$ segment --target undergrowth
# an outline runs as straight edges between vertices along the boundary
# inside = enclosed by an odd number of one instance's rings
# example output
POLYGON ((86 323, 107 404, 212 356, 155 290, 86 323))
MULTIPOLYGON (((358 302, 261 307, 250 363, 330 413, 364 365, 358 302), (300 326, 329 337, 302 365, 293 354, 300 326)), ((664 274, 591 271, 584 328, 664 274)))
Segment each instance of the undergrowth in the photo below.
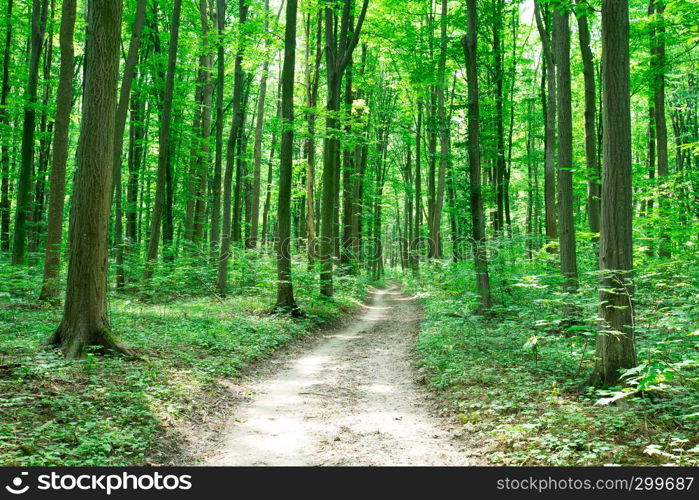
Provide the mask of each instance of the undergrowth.
POLYGON ((636 337, 639 366, 625 374, 619 386, 599 389, 587 385, 594 365, 595 339, 597 328, 597 280, 592 251, 581 260, 581 285, 578 294, 562 294, 556 266, 557 255, 541 251, 528 260, 517 241, 507 240, 491 250, 491 276, 496 305, 487 317, 474 315, 477 306, 472 263, 434 263, 424 266, 420 276, 409 277, 408 289, 420 296, 426 312, 417 346, 428 384, 451 402, 449 411, 461 420, 464 430, 476 442, 485 443, 492 464, 522 465, 699 464, 699 260, 696 255, 685 255, 679 260, 660 263, 644 254, 636 255, 635 299, 636 337))
POLYGON ((232 264, 231 291, 225 299, 214 294, 214 273, 193 260, 156 275, 144 301, 134 289, 125 294, 109 293, 110 320, 114 333, 140 356, 135 360, 116 355, 89 355, 81 361, 65 360, 57 350, 46 350, 42 345, 60 322, 62 308, 38 303, 35 298, 40 286, 41 267, 15 268, 0 262, 0 395, 0 465, 13 466, 65 465, 70 466, 118 466, 181 461, 178 425, 195 420, 218 403, 226 390, 220 381, 237 377, 248 364, 269 355, 292 339, 300 337, 352 310, 366 292, 363 280, 344 276, 336 280, 336 298, 328 301, 317 294, 317 280, 306 271, 304 262, 295 262, 295 292, 305 317, 296 319, 270 313, 276 295, 275 265, 269 258, 250 259, 245 268, 232 264))

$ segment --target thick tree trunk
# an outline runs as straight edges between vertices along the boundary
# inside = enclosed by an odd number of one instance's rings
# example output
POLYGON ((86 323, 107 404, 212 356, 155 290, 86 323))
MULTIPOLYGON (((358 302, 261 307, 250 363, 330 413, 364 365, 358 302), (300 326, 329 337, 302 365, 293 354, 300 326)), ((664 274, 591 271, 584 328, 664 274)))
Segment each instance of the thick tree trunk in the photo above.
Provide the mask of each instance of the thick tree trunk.
POLYGON ((596 339, 596 365, 593 382, 604 385, 617 383, 621 370, 636 366, 633 318, 633 291, 632 276, 633 264, 632 241, 632 187, 629 46, 629 16, 627 0, 602 0, 602 46, 603 130, 603 158, 600 251, 600 316, 604 323, 596 339))
POLYGON ((277 266, 277 296, 275 308, 298 314, 298 309, 294 299, 291 269, 291 195, 293 164, 293 144, 294 134, 293 129, 294 111, 293 107, 295 58, 296 54, 296 30, 297 0, 287 0, 285 37, 284 42, 284 60, 282 74, 282 103, 281 107, 282 117, 282 127, 280 161, 280 175, 278 199, 277 266))
POLYGON ((63 0, 60 33, 60 49, 61 61, 54 130, 53 154, 50 181, 49 209, 43 280, 43 285, 39 296, 40 300, 53 299, 59 296, 58 284, 63 226, 63 215, 65 199, 65 181, 68 153, 71 107, 72 109, 74 58, 73 40, 76 15, 76 0, 63 0))
POLYGON ((150 227, 150 233, 144 278, 149 279, 153 275, 155 263, 158 256, 158 249, 160 240, 161 226, 166 203, 167 176, 170 159, 170 136, 174 83, 179 35, 180 16, 182 0, 174 0, 172 17, 170 29, 170 39, 168 53, 168 62, 162 111, 159 141, 159 152, 156 191, 150 227))
POLYGON ((488 266, 484 218, 481 188, 481 173, 479 132, 479 93, 477 63, 477 0, 467 0, 468 31, 462 41, 465 55, 468 90, 468 147, 470 178, 470 198, 472 225, 473 250, 477 289, 480 296, 482 312, 492 307, 488 266))
POLYGON ((33 0, 32 11, 28 82, 25 94, 25 101, 21 153, 21 163, 16 195, 15 219, 13 239, 12 265, 22 265, 25 259, 27 224, 27 217, 31 208, 30 196, 35 144, 34 144, 39 63, 46 25, 48 0, 33 0))
POLYGON ((305 145, 307 162, 306 183, 306 205, 307 249, 308 269, 313 269, 315 258, 315 222, 315 162, 316 152, 315 133, 316 113, 315 108, 317 104, 320 65, 322 54, 322 12, 318 12, 315 53, 315 60, 312 74, 308 58, 311 48, 311 18, 309 14, 306 26, 306 97, 308 134, 305 145))
POLYGON ((577 281, 578 277, 576 255, 575 223, 573 210, 572 139, 571 75, 570 70, 570 42, 569 15, 565 7, 556 7, 553 15, 554 33, 554 47, 557 70, 557 84, 558 132, 558 187, 559 209, 559 238, 561 271, 564 278, 563 286, 566 291, 573 292, 577 290, 577 281))
POLYGON ((78 164, 74 187, 72 217, 70 227, 70 254, 64 314, 60 326, 48 342, 59 346, 68 358, 82 357, 89 346, 98 345, 105 349, 125 351, 112 336, 107 315, 107 234, 113 158, 114 136, 122 5, 118 0, 89 0, 87 24, 89 33, 86 50, 85 77, 81 133, 77 152, 78 164))

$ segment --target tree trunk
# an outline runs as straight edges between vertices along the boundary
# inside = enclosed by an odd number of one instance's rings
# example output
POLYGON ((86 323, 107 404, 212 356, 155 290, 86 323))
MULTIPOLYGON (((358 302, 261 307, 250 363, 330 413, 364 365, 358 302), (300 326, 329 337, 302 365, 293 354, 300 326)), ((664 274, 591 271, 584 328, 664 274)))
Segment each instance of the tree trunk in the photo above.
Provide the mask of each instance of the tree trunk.
POLYGON ((545 119, 545 164, 544 187, 544 197, 546 230, 547 240, 554 241, 557 237, 556 206, 556 167, 555 163, 556 141, 556 70, 549 35, 539 5, 539 0, 535 0, 534 5, 536 21, 539 33, 542 40, 545 62, 546 84, 545 119))
MULTIPOLYGON (((0 196, 0 250, 5 251, 9 250, 9 243, 10 214, 11 206, 9 196, 10 172, 10 138, 3 135, 2 139, 0 139, 0 175, 1 179, 0 196)), ((12 22, 13 0, 7 0, 6 23, 6 32, 3 63, 2 86, 0 90, 0 127, 10 127, 9 115, 7 108, 7 99, 10 91, 9 74, 9 68, 11 59, 12 31, 13 24, 12 22)))
MULTIPOLYGON (((233 118, 229 137, 224 180, 222 236, 221 241, 220 256, 218 261, 217 288, 220 294, 225 294, 227 289, 228 263, 230 256, 230 244, 233 237, 231 230, 232 219, 231 215, 232 187, 233 173, 235 169, 235 155, 236 145, 243 119, 242 99, 243 95, 243 77, 242 62, 243 52, 241 46, 236 55, 235 64, 233 106, 233 118)), ((244 0, 239 1, 239 18, 238 23, 242 27, 246 21, 248 7, 244 0)))
POLYGON ((293 127, 294 115, 293 100, 295 59, 296 53, 296 30, 297 0, 287 0, 285 36, 284 43, 284 60, 282 74, 282 102, 281 106, 282 120, 282 127, 280 161, 280 173, 278 201, 277 266, 277 298, 275 307, 284 311, 298 314, 298 309, 294 299, 291 269, 291 209, 290 205, 293 167, 293 144, 294 134, 293 127))
POLYGON ((113 159, 113 185, 112 192, 115 199, 115 228, 114 245, 116 249, 116 285, 118 289, 122 289, 125 283, 124 259, 123 224, 122 191, 122 162, 123 138, 131 94, 131 89, 137 63, 141 37, 145 18, 146 0, 138 0, 136 13, 130 43, 123 74, 118 105, 116 113, 113 159))
POLYGON ((217 45, 217 86, 216 109, 216 129, 214 175, 212 189, 212 206, 211 225, 210 246, 212 255, 216 255, 219 243, 220 235, 221 190, 222 176, 223 136, 223 97, 225 72, 224 59, 223 33, 225 22, 225 0, 216 0, 216 15, 218 42, 217 45))
POLYGON ((600 251, 600 269, 602 273, 600 287, 600 315, 605 324, 596 339, 596 367, 592 382, 607 385, 616 383, 622 370, 636 366, 633 319, 632 284, 633 256, 632 249, 632 188, 629 41, 629 16, 627 0, 602 0, 602 41, 603 135, 603 158, 600 251))
POLYGON ((657 169, 660 194, 658 198, 658 208, 660 216, 659 222, 660 226, 659 240, 659 256, 669 258, 671 254, 671 242, 667 233, 667 220, 669 216, 668 203, 669 193, 665 191, 669 171, 668 166, 668 150, 667 127, 665 109, 665 67, 666 63, 665 52, 665 27, 664 20, 665 0, 650 0, 654 5, 655 18, 653 22, 655 35, 651 49, 651 68, 654 76, 653 81, 653 97, 657 160, 657 169))
POLYGON ((597 161, 596 100, 596 87, 593 57, 590 45, 590 35, 588 21, 590 11, 585 8, 580 0, 576 0, 576 8, 575 13, 577 20, 580 46, 583 65, 585 109, 584 113, 585 125, 585 149, 588 184, 587 195, 588 220, 589 228, 592 233, 600 233, 600 176, 599 165, 597 161))
POLYGON ((555 7, 553 16, 554 33, 554 47, 557 70, 557 81, 558 137, 558 177, 560 265, 564 279, 563 286, 566 291, 575 292, 578 286, 577 281, 578 277, 576 255, 575 223, 573 210, 572 139, 571 75, 570 70, 570 36, 568 11, 563 7, 555 7))
POLYGON ((48 0, 33 0, 31 26, 29 67, 28 82, 25 94, 25 101, 21 153, 21 162, 19 178, 16 194, 15 221, 14 227, 12 261, 12 265, 23 265, 25 258, 27 223, 27 216, 31 208, 30 196, 35 144, 34 144, 39 63, 46 25, 48 0))
POLYGON ((481 179, 479 113, 479 92, 477 66, 477 0, 467 0, 468 29, 467 34, 462 40, 466 64, 466 72, 468 87, 468 147, 470 178, 470 198, 472 225, 473 250, 477 289, 480 296, 482 312, 492 307, 488 269, 485 229, 481 188, 481 179))
POLYGON ((159 152, 156 191, 150 227, 150 233, 144 279, 149 279, 153 276, 155 261, 157 260, 163 214, 166 203, 166 197, 168 165, 170 161, 170 135, 173 95, 179 33, 180 17, 182 0, 174 0, 172 17, 170 29, 170 39, 168 53, 168 62, 162 111, 159 141, 159 152))
MULTIPOLYGON (((259 92, 254 144, 254 163, 251 202, 250 227, 250 234, 246 241, 246 248, 255 248, 257 244, 259 220, 260 187, 262 148, 262 138, 263 132, 265 104, 269 64, 269 60, 266 54, 262 69, 262 73, 259 92)), ((266 34, 269 27, 269 0, 265 0, 265 20, 264 30, 266 34)), ((265 48, 267 51, 269 44, 269 39, 265 40, 265 48)))
POLYGON ((50 181, 49 209, 43 280, 43 285, 39 296, 40 300, 53 299, 59 296, 58 284, 63 226, 63 217, 65 198, 65 181, 68 152, 70 124, 70 115, 72 106, 73 90, 74 53, 73 44, 76 15, 76 0, 63 0, 60 33, 60 47, 61 61, 54 130, 53 154, 50 181))
POLYGON ((323 212, 321 222, 320 261, 321 261, 320 286, 321 294, 328 297, 333 296, 333 257, 335 253, 336 222, 337 184, 339 179, 337 167, 339 151, 338 122, 337 114, 340 106, 340 88, 343 74, 351 58, 358 41, 368 5, 368 0, 364 0, 356 25, 350 36, 350 23, 351 0, 344 1, 339 37, 335 29, 335 14, 332 0, 327 0, 325 8, 325 45, 327 68, 326 132, 328 136, 324 141, 323 174, 322 180, 323 190, 322 200, 323 204, 323 212))
POLYGON ((64 314, 61 323, 48 343, 59 345, 68 358, 82 357, 89 346, 98 345, 105 349, 127 351, 116 342, 111 332, 107 315, 107 234, 113 158, 114 136, 122 6, 119 0, 89 0, 87 26, 89 36, 85 52, 85 83, 81 132, 77 155, 78 163, 74 187, 72 217, 70 227, 70 253, 64 314))

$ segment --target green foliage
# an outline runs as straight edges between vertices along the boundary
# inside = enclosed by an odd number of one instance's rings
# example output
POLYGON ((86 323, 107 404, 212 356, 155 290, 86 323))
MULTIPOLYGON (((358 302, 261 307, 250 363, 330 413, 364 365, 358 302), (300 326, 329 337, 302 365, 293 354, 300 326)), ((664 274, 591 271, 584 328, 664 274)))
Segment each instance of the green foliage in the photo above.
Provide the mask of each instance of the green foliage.
POLYGON ((248 285, 238 278, 239 287, 227 299, 218 299, 207 293, 208 287, 197 283, 192 276, 201 274, 205 283, 212 278, 202 269, 192 266, 172 268, 171 272, 158 274, 160 292, 145 302, 134 299, 133 295, 111 295, 110 318, 113 330, 123 342, 137 351, 141 358, 134 360, 112 355, 98 356, 90 353, 81 361, 67 361, 56 351, 41 347, 60 321, 61 309, 36 304, 34 297, 40 282, 39 268, 12 268, 0 262, 0 274, 9 278, 0 285, 0 429, 0 464, 19 466, 60 465, 120 466, 188 460, 180 456, 178 426, 193 421, 232 397, 221 381, 237 377, 250 363, 268 356, 291 340, 307 335, 317 327, 332 321, 353 307, 364 294, 364 282, 348 276, 337 281, 337 296, 333 301, 317 299, 315 282, 305 274, 303 263, 297 263, 297 301, 306 314, 301 320, 270 314, 269 310, 274 302, 273 262, 267 258, 245 261, 255 268, 255 282, 269 284, 254 286, 247 269, 248 285), (194 284, 185 294, 187 283, 194 284))
MULTIPOLYGON (((494 294, 501 299, 489 318, 469 315, 477 306, 470 262, 430 267, 420 280, 413 279, 410 286, 421 293, 426 315, 417 346, 428 383, 450 401, 450 412, 458 416, 470 438, 487 444, 492 462, 513 465, 677 464, 688 465, 699 463, 698 443, 699 427, 699 360, 697 345, 699 277, 697 255, 685 256, 683 261, 660 264, 657 259, 646 261, 636 277, 636 313, 639 366, 624 373, 621 386, 600 392, 586 385, 594 364, 594 337, 597 327, 596 273, 585 273, 578 296, 560 293, 560 279, 545 251, 528 262, 521 241, 508 239, 500 247, 513 249, 508 255, 493 250, 494 294), (568 313, 573 303, 577 310, 573 321, 568 313)), ((584 252, 584 262, 592 262, 592 251, 584 252)))

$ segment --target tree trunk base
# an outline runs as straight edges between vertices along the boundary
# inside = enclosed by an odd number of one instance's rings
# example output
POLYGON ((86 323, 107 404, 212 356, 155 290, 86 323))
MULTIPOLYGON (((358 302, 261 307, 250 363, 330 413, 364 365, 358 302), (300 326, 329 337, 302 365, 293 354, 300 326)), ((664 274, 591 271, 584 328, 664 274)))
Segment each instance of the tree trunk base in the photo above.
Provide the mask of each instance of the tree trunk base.
POLYGON ((71 359, 79 359, 85 357, 89 347, 93 347, 98 352, 103 354, 109 352, 119 353, 129 357, 136 357, 135 352, 118 342, 109 331, 107 327, 91 327, 85 326, 67 327, 61 324, 48 340, 46 344, 60 349, 66 358, 71 359))

